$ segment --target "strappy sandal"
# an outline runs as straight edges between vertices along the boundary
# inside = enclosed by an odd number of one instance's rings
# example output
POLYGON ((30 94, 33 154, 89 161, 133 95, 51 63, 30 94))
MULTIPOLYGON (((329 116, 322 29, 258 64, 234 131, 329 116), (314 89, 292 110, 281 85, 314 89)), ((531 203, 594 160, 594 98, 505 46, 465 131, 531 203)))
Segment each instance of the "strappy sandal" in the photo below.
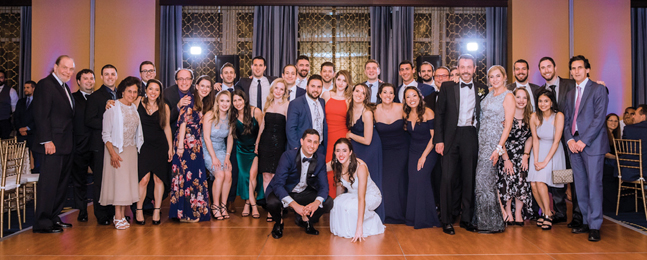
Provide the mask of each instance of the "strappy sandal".
POLYGON ((543 225, 544 220, 545 222, 545 216, 542 216, 538 218, 537 221, 537 227, 542 227, 543 225))
POLYGON ((127 222, 125 218, 123 218, 119 220, 114 220, 115 224, 114 224, 116 229, 120 230, 124 230, 130 227, 129 223, 127 222))
MULTIPOLYGON (((260 217, 260 213, 255 213, 257 214, 252 214, 252 218, 257 219, 261 218, 260 217)), ((256 206, 256 204, 251 205, 253 204, 250 204, 250 211, 252 211, 251 208, 252 207, 256 208, 258 212, 257 204, 256 206)))
POLYGON ((268 216, 266 218, 266 222, 273 222, 273 216, 272 218, 271 214, 268 213, 268 216))
POLYGON ((222 203, 220 208, 221 212, 221 217, 222 215, 223 219, 229 219, 230 217, 227 211, 227 207, 226 204, 222 203))
POLYGON ((212 217, 217 220, 222 220, 224 219, 222 215, 221 214, 221 208, 218 206, 214 204, 213 203, 211 207, 212 217))
POLYGON ((512 217, 510 215, 506 215, 506 218, 505 216, 504 221, 507 226, 511 226, 515 224, 515 222, 514 222, 512 217))
POLYGON ((552 218, 547 216, 546 216, 544 221, 543 222, 542 227, 541 225, 542 230, 548 230, 552 229, 552 218))
POLYGON ((241 214, 242 217, 248 217, 250 215, 251 209, 250 207, 247 207, 252 205, 247 201, 244 206, 243 210, 241 214), (245 212, 246 208, 248 211, 249 212, 245 212))

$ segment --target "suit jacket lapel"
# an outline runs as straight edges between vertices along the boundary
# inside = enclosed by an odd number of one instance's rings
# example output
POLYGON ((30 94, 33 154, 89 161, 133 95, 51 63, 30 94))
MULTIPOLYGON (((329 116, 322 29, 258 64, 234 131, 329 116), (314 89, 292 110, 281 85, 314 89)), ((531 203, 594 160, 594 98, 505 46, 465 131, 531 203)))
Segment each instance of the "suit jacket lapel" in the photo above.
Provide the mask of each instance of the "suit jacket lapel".
POLYGON ((455 103, 457 114, 460 112, 460 83, 456 83, 454 86, 454 93, 456 102, 455 103))
POLYGON ((582 113, 583 107, 587 100, 591 95, 592 81, 589 79, 582 94, 581 100, 580 101, 580 105, 578 111, 578 116, 582 113))
POLYGON ((310 160, 309 166, 307 171, 306 180, 307 185, 314 188, 318 188, 314 185, 316 185, 316 179, 314 173, 317 166, 317 153, 315 152, 312 157, 311 162, 310 160))
POLYGON ((565 101, 566 95, 568 90, 566 85, 566 81, 561 78, 559 78, 559 89, 558 94, 559 96, 558 105, 563 104, 561 103, 565 101))
POLYGON ((306 100, 310 97, 304 96, 303 100, 304 100, 305 109, 306 115, 306 119, 310 126, 309 128, 313 128, 312 122, 311 111, 309 107, 308 100, 306 100))
POLYGON ((71 98, 71 94, 69 91, 69 89, 63 89, 68 87, 65 87, 65 82, 63 83, 64 85, 60 85, 54 76, 53 75, 51 76, 55 86, 57 86, 55 88, 57 89, 58 93, 62 95, 62 98, 66 101, 66 105, 70 105, 68 108, 73 111, 73 100, 71 106, 70 104, 70 99, 68 99, 68 92, 70 95, 69 97, 71 98))

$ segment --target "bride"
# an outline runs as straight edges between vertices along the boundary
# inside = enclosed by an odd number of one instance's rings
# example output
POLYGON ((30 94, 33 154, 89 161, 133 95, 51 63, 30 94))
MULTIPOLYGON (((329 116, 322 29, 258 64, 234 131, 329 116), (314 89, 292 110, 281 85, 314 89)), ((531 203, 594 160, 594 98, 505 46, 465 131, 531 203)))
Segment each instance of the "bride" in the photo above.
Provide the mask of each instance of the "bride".
POLYGON ((351 142, 345 138, 340 138, 335 142, 332 161, 327 164, 327 171, 334 171, 334 183, 340 183, 348 191, 336 197, 330 215, 330 224, 331 232, 335 235, 347 238, 352 238, 351 242, 359 241, 363 241, 365 237, 383 233, 385 228, 375 210, 381 204, 382 198, 381 193, 376 185, 370 177, 368 169, 364 161, 356 158, 351 142))

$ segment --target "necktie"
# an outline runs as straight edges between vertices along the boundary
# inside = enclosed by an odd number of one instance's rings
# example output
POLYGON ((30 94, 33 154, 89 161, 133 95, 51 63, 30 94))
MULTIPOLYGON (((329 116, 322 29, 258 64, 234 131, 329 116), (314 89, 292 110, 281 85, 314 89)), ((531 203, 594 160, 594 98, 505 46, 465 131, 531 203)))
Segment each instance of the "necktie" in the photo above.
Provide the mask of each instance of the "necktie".
POLYGON ((469 84, 465 83, 461 83, 461 88, 466 87, 468 87, 470 90, 472 88, 472 84, 471 83, 469 84))
POLYGON ((262 93, 261 80, 258 80, 257 89, 257 107, 260 109, 262 109, 262 93))
POLYGON ((557 94, 555 88, 556 90, 556 85, 550 85, 549 87, 551 90, 556 99, 557 99, 557 95, 555 94, 557 94))
POLYGON ((74 106, 73 105, 72 99, 71 99, 68 87, 66 83, 64 83, 62 87, 63 87, 67 97, 70 103, 70 105, 73 109, 74 106))
POLYGON ((319 132, 320 135, 323 135, 323 133, 321 129, 322 120, 321 115, 319 109, 319 104, 316 103, 319 101, 315 100, 314 103, 315 116, 314 121, 315 125, 312 127, 315 129, 319 132))
POLYGON ((574 135, 576 131, 577 118, 578 116, 579 108, 581 100, 582 92, 581 93, 581 88, 578 84, 577 89, 577 97, 575 107, 575 112, 572 125, 572 130, 571 128, 572 135, 574 135))
POLYGON ((29 108, 31 101, 31 97, 28 97, 26 101, 26 107, 29 108))
POLYGON ((312 160, 312 158, 303 157, 302 159, 302 163, 309 162, 313 161, 312 160))
POLYGON ((288 100, 291 101, 292 99, 292 95, 291 97, 292 90, 290 89, 288 89, 288 100))

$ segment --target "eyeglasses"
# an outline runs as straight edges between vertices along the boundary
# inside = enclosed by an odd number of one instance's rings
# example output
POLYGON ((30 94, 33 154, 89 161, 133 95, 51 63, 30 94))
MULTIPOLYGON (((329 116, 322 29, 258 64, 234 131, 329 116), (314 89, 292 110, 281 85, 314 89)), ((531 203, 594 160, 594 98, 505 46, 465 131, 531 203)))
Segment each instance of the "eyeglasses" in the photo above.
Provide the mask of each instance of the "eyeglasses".
POLYGON ((445 78, 449 78, 449 75, 435 75, 434 78, 437 79, 445 78))
POLYGON ((153 73, 157 70, 153 69, 150 69, 152 70, 145 70, 139 71, 142 73, 153 73))
POLYGON ((192 81, 192 78, 178 78, 177 80, 178 82, 187 81, 192 81))

